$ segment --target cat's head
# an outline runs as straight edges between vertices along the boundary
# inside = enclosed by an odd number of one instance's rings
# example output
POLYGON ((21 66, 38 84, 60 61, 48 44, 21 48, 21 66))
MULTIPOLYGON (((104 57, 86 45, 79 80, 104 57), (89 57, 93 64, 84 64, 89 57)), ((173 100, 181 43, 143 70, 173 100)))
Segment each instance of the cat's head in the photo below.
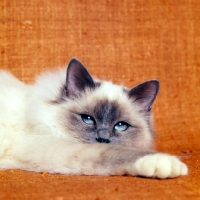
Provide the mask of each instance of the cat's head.
POLYGON ((157 95, 159 87, 159 82, 156 80, 150 80, 130 89, 105 81, 98 81, 93 79, 87 70, 82 64, 81 62, 76 59, 72 59, 69 64, 67 71, 66 82, 65 88, 62 95, 63 102, 61 104, 62 116, 65 116, 62 122, 67 134, 69 134, 75 140, 86 143, 105 143, 121 145, 145 149, 150 147, 152 145, 154 134, 151 121, 151 106, 157 95))

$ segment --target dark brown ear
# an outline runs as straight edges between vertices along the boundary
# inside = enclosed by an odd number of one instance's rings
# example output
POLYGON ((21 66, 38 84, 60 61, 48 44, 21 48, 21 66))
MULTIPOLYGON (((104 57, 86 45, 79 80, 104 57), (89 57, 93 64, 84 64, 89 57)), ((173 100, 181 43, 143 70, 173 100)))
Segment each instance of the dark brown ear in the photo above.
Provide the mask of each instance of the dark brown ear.
POLYGON ((77 96, 79 93, 84 91, 86 87, 90 87, 91 88, 95 87, 95 85, 93 80, 91 76, 87 70, 80 61, 74 58, 69 62, 68 66, 66 80, 66 95, 69 96, 77 96))
POLYGON ((136 102, 140 104, 143 110, 150 111, 151 109, 151 107, 157 95, 159 88, 159 82, 156 80, 152 80, 145 82, 131 89, 128 93, 129 97, 131 98, 136 102))

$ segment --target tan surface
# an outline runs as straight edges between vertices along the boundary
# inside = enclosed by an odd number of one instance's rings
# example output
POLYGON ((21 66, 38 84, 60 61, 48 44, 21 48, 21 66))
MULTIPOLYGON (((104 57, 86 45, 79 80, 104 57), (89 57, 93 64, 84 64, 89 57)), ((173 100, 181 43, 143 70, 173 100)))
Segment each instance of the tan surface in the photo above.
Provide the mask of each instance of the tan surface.
POLYGON ((170 0, 163 1, 159 0, 127 0, 123 1, 117 0, 99 1, 87 0, 29 0, 1 0, 0 5, 0 64, 1 68, 9 70, 22 80, 26 82, 31 82, 36 74, 46 69, 66 65, 71 57, 78 57, 88 68, 91 73, 99 78, 110 79, 118 83, 123 83, 130 87, 140 82, 153 78, 159 79, 161 83, 161 89, 154 106, 155 124, 158 135, 157 146, 159 150, 179 154, 189 164, 190 172, 189 176, 164 181, 129 177, 94 177, 51 175, 44 175, 18 171, 0 172, 0 199, 109 199, 132 199, 136 197, 140 199, 175 199, 200 198, 200 96, 200 0, 182 0, 178 1, 170 0))
POLYGON ((152 179, 147 179, 135 177, 119 176, 108 177, 88 176, 74 176, 42 174, 19 171, 14 171, 10 170, 5 172, 0 172, 0 199, 34 199, 77 200, 83 199, 86 200, 103 200, 107 199, 112 200, 128 200, 137 199, 168 200, 172 199, 174 200, 178 199, 182 200, 189 199, 191 200, 200 199, 200 159, 199 161, 200 154, 195 154, 189 155, 185 161, 189 164, 190 170, 190 174, 184 177, 173 179, 162 180, 152 179))

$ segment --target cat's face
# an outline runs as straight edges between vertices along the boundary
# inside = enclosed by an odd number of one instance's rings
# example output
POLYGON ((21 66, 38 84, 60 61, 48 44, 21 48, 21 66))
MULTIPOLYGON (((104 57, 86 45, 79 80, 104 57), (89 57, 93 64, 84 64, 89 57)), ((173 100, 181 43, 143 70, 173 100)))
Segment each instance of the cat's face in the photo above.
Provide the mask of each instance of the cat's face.
POLYGON ((143 149, 148 148, 152 145, 153 138, 153 134, 150 116, 150 109, 158 90, 158 81, 150 81, 142 84, 130 90, 118 85, 115 85, 109 82, 104 81, 100 82, 95 82, 79 61, 74 59, 69 63, 67 78, 67 82, 63 97, 64 100, 61 104, 62 115, 66 118, 62 121, 67 133, 71 135, 71 137, 77 141, 87 143, 106 143, 141 148, 143 149))

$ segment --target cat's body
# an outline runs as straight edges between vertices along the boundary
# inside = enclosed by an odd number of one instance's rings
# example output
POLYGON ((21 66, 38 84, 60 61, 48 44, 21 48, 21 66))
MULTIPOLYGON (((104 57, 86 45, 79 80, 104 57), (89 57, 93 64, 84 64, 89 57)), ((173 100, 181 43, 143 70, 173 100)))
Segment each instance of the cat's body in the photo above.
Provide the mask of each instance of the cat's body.
POLYGON ((61 69, 55 72, 48 72, 41 75, 33 85, 26 85, 21 82, 10 74, 3 71, 0 72, 0 169, 21 169, 39 172, 46 171, 52 173, 93 175, 136 175, 161 178, 174 177, 187 174, 187 167, 175 157, 150 150, 154 141, 154 132, 152 128, 151 117, 151 106, 157 94, 159 86, 157 81, 154 80, 143 83, 130 90, 121 86, 115 85, 110 82, 94 80, 78 60, 72 59, 69 64, 66 77, 66 69, 61 69))

